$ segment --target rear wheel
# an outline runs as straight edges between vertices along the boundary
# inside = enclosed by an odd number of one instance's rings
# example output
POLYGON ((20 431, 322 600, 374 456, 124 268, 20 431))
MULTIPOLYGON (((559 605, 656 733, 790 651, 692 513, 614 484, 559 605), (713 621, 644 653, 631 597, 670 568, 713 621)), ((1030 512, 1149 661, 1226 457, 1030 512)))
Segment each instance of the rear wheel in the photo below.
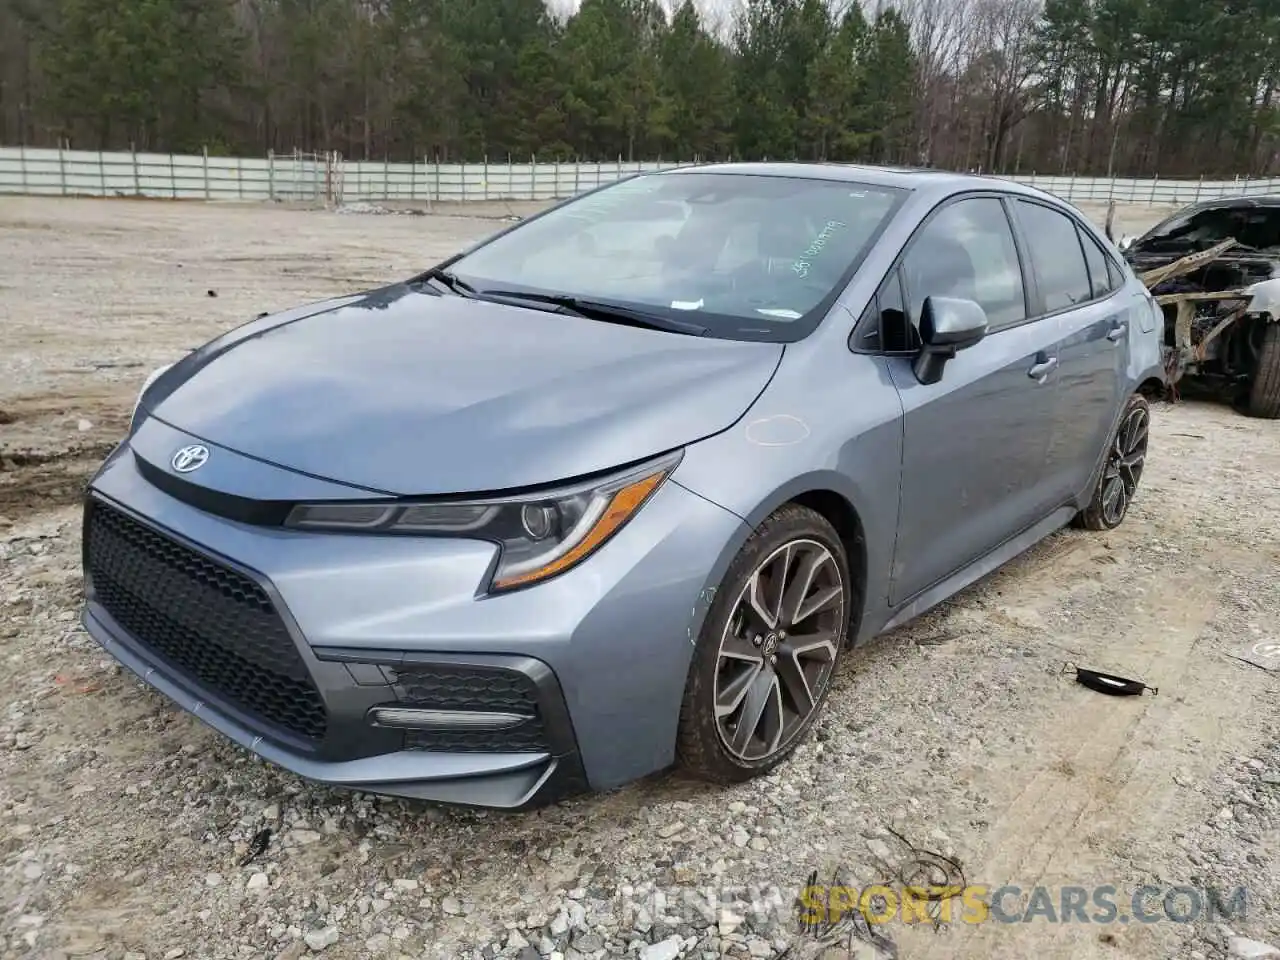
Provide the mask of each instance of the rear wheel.
POLYGON ((1076 525, 1091 530, 1106 530, 1115 528, 1122 522, 1135 495, 1145 464, 1149 435, 1150 417, 1148 400, 1139 393, 1130 397, 1111 439, 1102 472, 1095 487, 1089 505, 1076 516, 1076 525))
POLYGON ((1275 419, 1280 418, 1280 321, 1268 323, 1264 329, 1257 369, 1251 385, 1246 409, 1249 415, 1262 418, 1275 419))
POLYGON ((682 767, 698 777, 720 782, 741 781, 764 773, 785 759, 798 745, 822 709, 843 649, 853 600, 845 549, 831 523, 811 509, 789 504, 764 522, 733 561, 703 626, 688 679, 680 719, 677 750, 682 767))

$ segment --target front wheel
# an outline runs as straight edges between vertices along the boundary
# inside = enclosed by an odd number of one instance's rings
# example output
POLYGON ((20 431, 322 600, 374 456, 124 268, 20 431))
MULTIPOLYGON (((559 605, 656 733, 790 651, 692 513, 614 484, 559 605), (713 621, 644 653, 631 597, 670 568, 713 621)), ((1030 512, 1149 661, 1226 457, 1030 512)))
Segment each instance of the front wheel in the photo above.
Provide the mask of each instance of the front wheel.
POLYGON ((1075 522, 1077 526, 1096 531, 1114 529, 1123 521, 1135 495, 1145 464, 1149 436, 1150 416, 1148 401, 1142 395, 1136 394, 1130 397, 1118 424, 1110 440, 1102 472, 1095 486, 1088 506, 1077 515, 1075 522))
POLYGON ((681 710, 677 748, 681 765, 695 776, 718 782, 736 782, 763 774, 784 760, 798 745, 822 709, 845 643, 853 597, 845 548, 831 524, 814 510, 791 504, 775 513, 754 533, 731 564, 709 612, 697 644, 681 710))

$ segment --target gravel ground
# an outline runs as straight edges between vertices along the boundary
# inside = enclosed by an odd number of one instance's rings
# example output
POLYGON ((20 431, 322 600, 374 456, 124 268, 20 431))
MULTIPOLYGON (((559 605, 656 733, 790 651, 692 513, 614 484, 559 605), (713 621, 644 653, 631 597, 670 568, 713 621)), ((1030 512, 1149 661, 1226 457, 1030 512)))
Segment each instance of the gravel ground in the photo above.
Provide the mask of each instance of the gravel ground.
MULTIPOLYGON (((670 775, 518 817, 447 810, 323 789, 256 761, 119 670, 80 629, 78 495, 86 475, 122 434, 133 395, 146 371, 248 316, 399 277, 498 227, 500 216, 350 216, 277 208, 110 201, 0 201, 0 753, 0 957, 211 958, 287 957, 688 958, 1259 957, 1280 931, 1280 676, 1230 657, 1248 642, 1280 638, 1280 431, 1215 404, 1157 405, 1145 487, 1124 526, 1108 535, 1063 531, 929 615, 847 657, 824 719, 793 760, 767 779, 717 790, 670 775), (1150 923, 895 923, 803 936, 790 913, 806 877, 863 886, 908 875, 922 848, 952 857, 970 885, 1036 887, 1115 885, 1122 914, 1135 887, 1248 888, 1245 916, 1150 923), (1160 689, 1157 697, 1110 699, 1082 688, 1061 671, 1068 661, 1143 679, 1160 689), (252 840, 270 829, 268 847, 243 865, 252 840)), ((1165 211, 1125 208, 1120 225, 1131 232, 1165 211)))

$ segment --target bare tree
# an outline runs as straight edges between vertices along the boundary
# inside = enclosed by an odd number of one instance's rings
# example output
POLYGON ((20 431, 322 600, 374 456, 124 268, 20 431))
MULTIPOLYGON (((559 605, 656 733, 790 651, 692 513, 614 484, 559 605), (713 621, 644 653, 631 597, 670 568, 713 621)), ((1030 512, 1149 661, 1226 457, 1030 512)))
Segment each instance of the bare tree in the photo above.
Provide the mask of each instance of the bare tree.
POLYGON ((955 80, 962 70, 967 44, 969 10, 974 0, 894 0, 872 0, 874 15, 882 5, 891 5, 898 11, 910 28, 917 61, 919 99, 916 122, 916 148, 920 163, 937 162, 934 145, 954 107, 955 80))
POLYGON ((1041 13, 1041 0, 973 0, 969 13, 967 86, 974 113, 978 115, 983 145, 982 165, 985 170, 1002 170, 1011 133, 1027 116, 1031 106, 1032 82, 1038 64, 1033 54, 1036 27, 1041 13))

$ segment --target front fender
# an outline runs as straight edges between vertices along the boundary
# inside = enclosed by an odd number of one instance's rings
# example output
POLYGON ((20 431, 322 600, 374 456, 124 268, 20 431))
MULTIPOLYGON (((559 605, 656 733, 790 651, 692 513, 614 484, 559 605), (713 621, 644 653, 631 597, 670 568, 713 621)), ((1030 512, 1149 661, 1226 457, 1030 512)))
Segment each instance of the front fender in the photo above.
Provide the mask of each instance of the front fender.
MULTIPOLYGON (((863 612, 854 637, 861 640, 878 630, 888 611, 888 584, 897 526, 902 447, 902 406, 882 358, 848 353, 804 354, 792 348, 775 378, 746 415, 729 430, 691 446, 671 479, 742 518, 750 532, 781 506, 805 494, 824 492, 838 495, 848 504, 862 526, 863 612)), ((726 548, 731 551, 721 570, 741 546, 741 541, 726 548)))

